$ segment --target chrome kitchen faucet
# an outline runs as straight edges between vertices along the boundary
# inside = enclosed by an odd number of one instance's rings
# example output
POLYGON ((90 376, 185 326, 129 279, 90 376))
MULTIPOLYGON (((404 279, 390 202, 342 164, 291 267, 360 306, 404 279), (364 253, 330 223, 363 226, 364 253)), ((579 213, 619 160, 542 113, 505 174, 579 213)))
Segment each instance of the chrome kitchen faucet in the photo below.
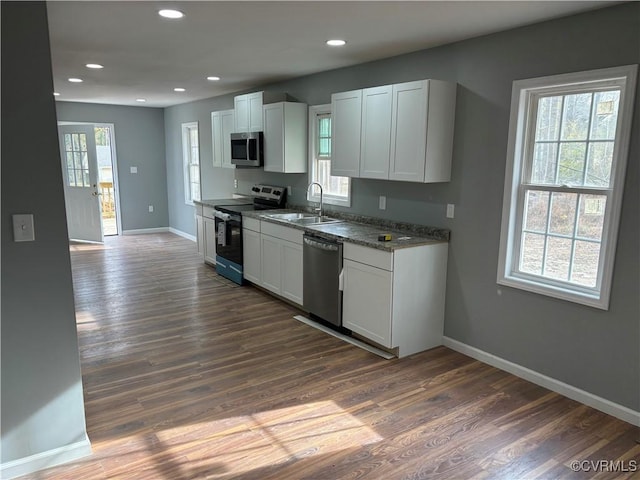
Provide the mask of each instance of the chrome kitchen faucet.
POLYGON ((308 192, 310 188, 314 185, 318 186, 320 190, 320 199, 319 208, 316 209, 316 210, 321 218, 323 215, 323 188, 321 184, 317 182, 313 182, 309 184, 307 191, 308 192))

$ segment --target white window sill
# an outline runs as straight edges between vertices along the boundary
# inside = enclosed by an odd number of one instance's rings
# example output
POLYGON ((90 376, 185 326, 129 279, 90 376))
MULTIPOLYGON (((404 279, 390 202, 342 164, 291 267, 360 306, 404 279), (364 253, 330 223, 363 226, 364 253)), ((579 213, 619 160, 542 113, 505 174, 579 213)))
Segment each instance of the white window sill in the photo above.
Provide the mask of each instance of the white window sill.
POLYGON ((608 294, 597 295, 597 293, 589 293, 568 288, 564 288, 542 282, 539 282, 514 276, 505 276, 497 279, 497 284, 547 296, 604 310, 608 310, 609 296, 608 294))

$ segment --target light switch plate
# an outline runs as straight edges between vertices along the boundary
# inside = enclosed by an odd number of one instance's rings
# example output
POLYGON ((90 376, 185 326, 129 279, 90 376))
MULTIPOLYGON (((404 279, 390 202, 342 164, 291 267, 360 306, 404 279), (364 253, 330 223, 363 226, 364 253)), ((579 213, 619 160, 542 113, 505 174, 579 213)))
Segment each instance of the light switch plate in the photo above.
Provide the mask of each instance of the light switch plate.
POLYGON ((454 214, 455 206, 454 204, 447 204, 446 215, 447 218, 454 218, 454 214))
POLYGON ((133 174, 137 174, 138 172, 138 170, 136 166, 131 166, 130 169, 130 173, 133 174))
POLYGON ((14 237, 14 241, 16 242, 35 241, 34 226, 34 218, 32 214, 16 214, 12 216, 13 222, 14 237))

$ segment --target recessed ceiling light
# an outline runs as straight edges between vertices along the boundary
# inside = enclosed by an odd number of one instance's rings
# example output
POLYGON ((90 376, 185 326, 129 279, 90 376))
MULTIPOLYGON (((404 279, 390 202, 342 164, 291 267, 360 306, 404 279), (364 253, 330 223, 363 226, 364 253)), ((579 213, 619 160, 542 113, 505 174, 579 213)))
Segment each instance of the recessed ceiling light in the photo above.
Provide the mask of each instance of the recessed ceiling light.
POLYGON ((176 92, 184 92, 186 91, 185 88, 177 87, 173 89, 176 92))
POLYGON ((220 79, 220 77, 216 76, 209 76, 208 75, 207 80, 212 81, 219 81, 220 79))
POLYGON ((79 83, 83 82, 83 80, 79 78, 69 78, 68 81, 74 83, 79 83))
POLYGON ((330 46, 342 46, 346 44, 346 41, 338 39, 334 39, 326 41, 326 44, 330 46))
POLYGON ((136 101, 139 102, 143 103, 147 101, 145 98, 137 98, 136 101))
POLYGON ((184 16, 183 12, 177 10, 169 9, 163 9, 158 12, 159 15, 165 18, 176 19, 182 18, 184 16))
POLYGON ((56 96, 60 96, 60 93, 56 92, 53 92, 53 95, 56 96))
POLYGON ((103 65, 91 63, 86 64, 86 67, 92 69, 100 69, 104 68, 103 65))

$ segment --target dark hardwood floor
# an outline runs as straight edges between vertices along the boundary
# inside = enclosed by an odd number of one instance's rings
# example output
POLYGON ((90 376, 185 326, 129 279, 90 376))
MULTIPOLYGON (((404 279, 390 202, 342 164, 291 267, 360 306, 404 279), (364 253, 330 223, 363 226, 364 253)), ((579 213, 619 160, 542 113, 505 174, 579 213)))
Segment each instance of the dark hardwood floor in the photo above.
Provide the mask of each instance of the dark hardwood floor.
POLYGON ((252 287, 240 287, 218 276, 213 269, 201 263, 193 243, 169 233, 107 238, 104 246, 73 245, 71 249, 88 433, 95 453, 91 457, 26 477, 36 479, 286 479, 374 479, 517 479, 640 478, 640 472, 571 471, 571 461, 613 461, 625 467, 640 463, 639 431, 636 427, 443 347, 399 360, 385 360, 292 319, 299 311, 252 287))

